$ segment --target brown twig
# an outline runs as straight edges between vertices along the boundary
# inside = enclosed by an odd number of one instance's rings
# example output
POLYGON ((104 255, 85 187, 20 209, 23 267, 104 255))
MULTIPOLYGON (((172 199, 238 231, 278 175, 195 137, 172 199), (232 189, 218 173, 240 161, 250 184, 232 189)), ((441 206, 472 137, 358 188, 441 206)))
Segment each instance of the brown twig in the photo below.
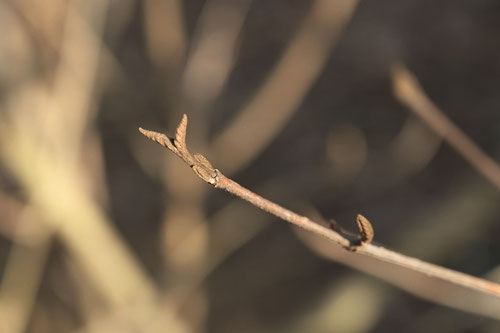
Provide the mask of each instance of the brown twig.
POLYGON ((452 284, 479 291, 493 296, 500 297, 500 285, 486 280, 455 271, 394 252, 381 247, 370 244, 374 234, 370 221, 358 214, 357 222, 360 233, 359 241, 351 241, 337 232, 321 225, 304 216, 299 215, 281 206, 258 195, 226 177, 218 170, 214 168, 206 158, 199 154, 191 155, 188 150, 185 142, 187 122, 187 116, 184 115, 176 133, 175 140, 163 134, 139 128, 140 132, 147 137, 169 149, 186 162, 200 178, 217 188, 223 189, 280 218, 299 227, 326 238, 343 247, 355 252, 419 272, 425 275, 446 281, 452 284))

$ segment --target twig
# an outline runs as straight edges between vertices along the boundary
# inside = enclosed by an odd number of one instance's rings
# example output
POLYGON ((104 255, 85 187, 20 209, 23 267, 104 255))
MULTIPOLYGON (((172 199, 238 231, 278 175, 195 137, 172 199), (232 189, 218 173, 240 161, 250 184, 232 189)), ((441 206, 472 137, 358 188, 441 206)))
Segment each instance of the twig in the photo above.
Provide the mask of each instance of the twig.
POLYGON ((210 163, 206 158, 199 154, 191 155, 188 150, 185 142, 187 122, 187 116, 184 115, 176 133, 175 140, 163 134, 139 128, 140 132, 147 137, 169 149, 186 162, 200 178, 217 188, 223 189, 280 218, 299 227, 326 238, 343 247, 352 251, 419 272, 425 275, 446 281, 452 284, 479 291, 493 296, 500 297, 500 285, 486 280, 455 271, 394 252, 381 247, 369 244, 373 237, 373 229, 367 219, 358 214, 357 221, 361 236, 359 240, 353 242, 334 231, 315 222, 304 216, 299 215, 285 208, 258 195, 226 177, 218 170, 212 167, 210 163))
POLYGON ((500 190, 500 167, 498 163, 490 157, 478 146, 459 128, 426 96, 414 75, 401 65, 393 67, 392 76, 394 93, 397 98, 424 121, 426 122, 429 127, 439 135, 456 151, 480 173, 500 190))

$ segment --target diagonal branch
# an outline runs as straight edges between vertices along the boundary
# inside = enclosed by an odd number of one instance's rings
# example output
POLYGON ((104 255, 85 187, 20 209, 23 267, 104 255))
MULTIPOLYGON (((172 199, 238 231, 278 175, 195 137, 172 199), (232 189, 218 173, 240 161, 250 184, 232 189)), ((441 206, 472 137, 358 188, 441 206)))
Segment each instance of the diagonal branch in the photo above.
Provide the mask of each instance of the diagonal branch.
POLYGON ((381 247, 370 244, 374 234, 371 224, 365 217, 359 214, 356 221, 361 235, 357 240, 351 241, 334 230, 321 225, 304 216, 299 215, 273 202, 268 200, 245 188, 222 174, 219 170, 214 168, 206 158, 199 154, 191 155, 187 148, 185 140, 186 136, 187 116, 184 115, 176 133, 176 138, 172 139, 165 135, 157 132, 139 129, 145 136, 169 149, 187 163, 200 178, 217 188, 221 188, 286 221, 327 239, 351 251, 402 267, 418 272, 429 277, 448 282, 453 285, 481 292, 494 297, 500 297, 500 285, 489 281, 429 263, 391 251, 381 247))
POLYGON ((176 131, 175 139, 170 138, 164 134, 139 128, 140 132, 147 137, 172 151, 194 170, 194 172, 202 179, 217 188, 223 189, 282 219, 305 229, 321 235, 352 251, 354 251, 366 244, 370 243, 373 237, 373 229, 367 219, 358 214, 357 223, 360 232, 359 239, 352 241, 344 237, 335 231, 324 227, 312 221, 306 217, 299 215, 266 199, 243 187, 237 183, 226 177, 217 169, 213 168, 211 164, 203 155, 199 154, 192 155, 189 151, 186 144, 187 115, 184 114, 182 119, 176 131))

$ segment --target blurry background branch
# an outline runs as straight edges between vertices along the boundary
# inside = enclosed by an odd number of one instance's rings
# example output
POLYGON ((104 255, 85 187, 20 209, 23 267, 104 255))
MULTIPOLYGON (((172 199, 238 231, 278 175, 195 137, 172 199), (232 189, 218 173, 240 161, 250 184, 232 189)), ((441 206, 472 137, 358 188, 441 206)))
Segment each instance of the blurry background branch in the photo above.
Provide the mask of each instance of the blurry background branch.
POLYGON ((440 110, 428 98, 423 91, 414 75, 401 65, 394 66, 392 74, 395 96, 426 122, 429 126, 449 144, 479 172, 500 190, 500 166, 484 152, 440 110))
MULTIPOLYGON (((61 239, 76 261, 81 265, 112 310, 125 313, 133 324, 144 328, 155 310, 155 288, 121 238, 114 230, 99 204, 93 197, 103 184, 91 182, 104 177, 88 178, 88 170, 82 152, 88 125, 93 118, 96 94, 95 87, 101 47, 101 37, 93 38, 93 34, 101 34, 108 6, 106 1, 72 3, 62 8, 61 19, 52 23, 61 25, 61 35, 59 57, 52 76, 34 80, 21 86, 9 96, 8 104, 2 113, 1 148, 2 160, 24 188, 34 206, 49 226, 61 239), (117 280, 113 272, 121 272, 121 278, 117 280)), ((25 314, 3 318, 6 330, 22 331, 26 324, 27 316, 41 276, 40 272, 44 264, 50 238, 45 238, 36 248, 27 253, 14 243, 9 269, 2 285, 4 307, 10 308, 9 301, 21 302, 25 314), (27 265, 26 260, 30 261, 30 279, 23 294, 12 298, 4 291, 11 288, 16 274, 22 274, 18 265, 27 265)), ((99 159, 100 150, 97 145, 90 151, 99 159)))
POLYGON ((331 50, 345 25, 349 20, 356 5, 357 0, 315 0, 309 12, 273 70, 268 76, 250 102, 239 112, 238 116, 222 133, 218 134, 213 143, 214 162, 229 175, 250 163, 269 143, 281 130, 297 109, 316 80, 327 60, 331 50), (265 122, 260 121, 265 118, 265 122))

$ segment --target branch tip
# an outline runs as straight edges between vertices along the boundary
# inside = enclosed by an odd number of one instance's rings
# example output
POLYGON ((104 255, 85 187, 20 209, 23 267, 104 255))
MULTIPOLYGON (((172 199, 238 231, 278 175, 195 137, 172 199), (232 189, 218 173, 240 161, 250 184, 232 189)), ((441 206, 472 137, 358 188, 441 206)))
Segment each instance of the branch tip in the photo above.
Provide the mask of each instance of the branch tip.
POLYGON ((146 135, 147 131, 148 130, 146 130, 141 127, 138 128, 139 132, 140 132, 144 135, 146 135))
POLYGON ((175 139, 167 136, 167 135, 156 132, 143 129, 139 127, 140 132, 147 137, 172 151, 186 163, 200 178, 214 186, 216 185, 217 172, 206 158, 199 154, 192 155, 189 151, 186 144, 186 139, 188 118, 186 114, 184 114, 176 130, 175 139))
POLYGON ((175 144, 177 148, 182 151, 187 150, 186 142, 187 126, 188 119, 186 114, 183 114, 183 117, 176 130, 175 140, 175 144))

